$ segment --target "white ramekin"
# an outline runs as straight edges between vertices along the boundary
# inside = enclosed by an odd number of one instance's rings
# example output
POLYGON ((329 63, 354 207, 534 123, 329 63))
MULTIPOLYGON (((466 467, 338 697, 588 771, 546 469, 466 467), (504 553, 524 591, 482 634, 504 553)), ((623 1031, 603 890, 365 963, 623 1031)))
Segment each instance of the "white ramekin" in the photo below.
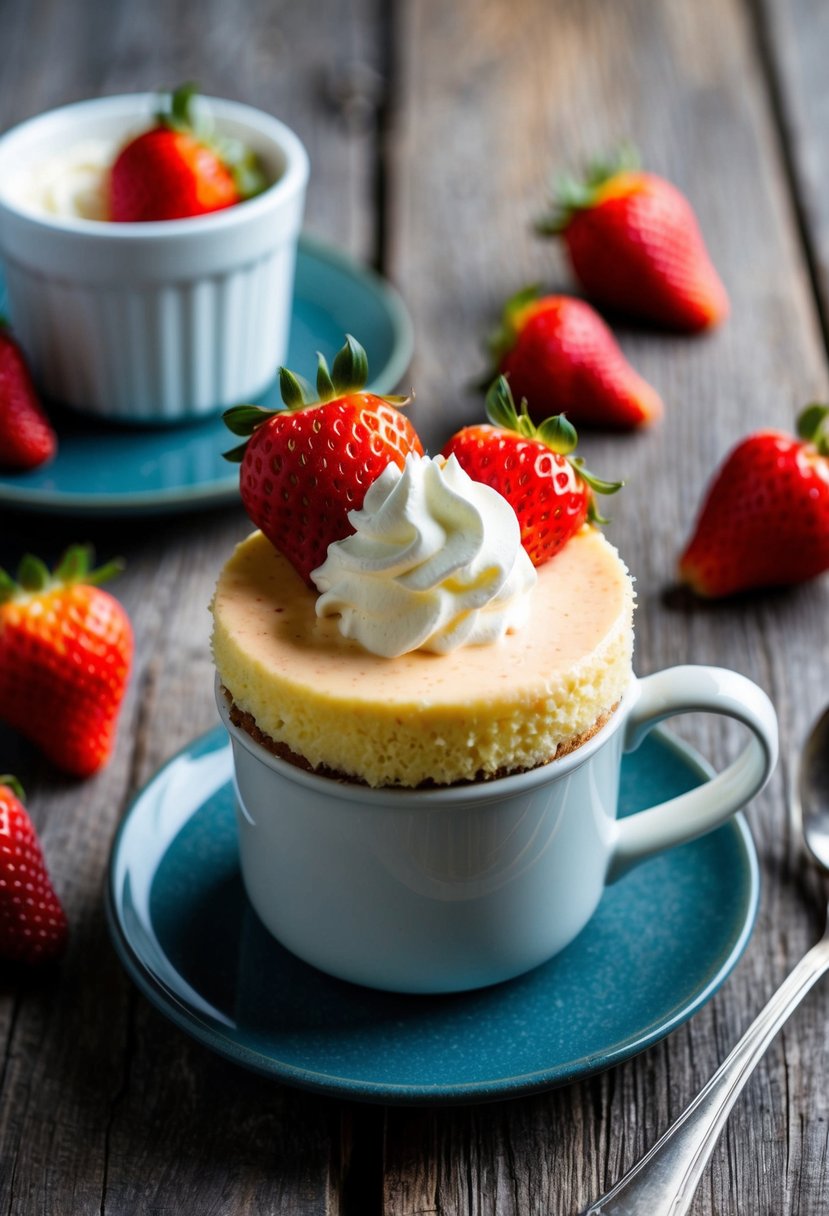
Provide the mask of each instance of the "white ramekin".
POLYGON ((158 95, 137 94, 96 99, 63 107, 22 123, 0 138, 0 251, 5 267, 10 318, 43 392, 82 411, 125 422, 172 423, 198 419, 265 390, 286 354, 296 251, 308 174, 308 157, 299 139, 282 123, 251 106, 206 98, 218 129, 256 150, 274 184, 249 201, 206 216, 160 222, 131 224, 53 217, 29 209, 8 187, 15 176, 68 151, 73 143, 92 139, 118 142, 149 125, 158 95))

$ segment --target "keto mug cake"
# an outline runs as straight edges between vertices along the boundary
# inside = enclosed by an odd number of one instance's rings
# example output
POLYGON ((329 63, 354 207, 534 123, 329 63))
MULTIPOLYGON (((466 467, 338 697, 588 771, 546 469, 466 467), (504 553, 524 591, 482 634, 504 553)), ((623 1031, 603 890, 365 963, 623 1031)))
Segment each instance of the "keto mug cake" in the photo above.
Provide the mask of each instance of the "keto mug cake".
POLYGON ((620 557, 593 524, 595 485, 611 491, 569 458, 576 438, 563 420, 537 428, 516 410, 503 380, 490 393, 491 424, 458 432, 440 457, 429 458, 395 404, 363 393, 364 356, 352 339, 329 370, 321 361, 316 401, 303 382, 283 372, 287 409, 271 416, 247 406, 231 412, 227 423, 248 440, 239 447, 242 498, 259 530, 242 542, 221 571, 212 605, 218 702, 233 742, 242 874, 253 906, 272 933, 302 958, 342 978, 401 991, 453 991, 499 981, 545 961, 569 942, 593 914, 605 884, 642 857, 715 827, 761 787, 774 764, 775 718, 765 694, 741 676, 711 668, 680 668, 638 682, 632 677, 633 583, 620 557), (620 757, 658 718, 697 707, 732 715, 747 723, 755 736, 732 770, 682 798, 616 823, 620 757))

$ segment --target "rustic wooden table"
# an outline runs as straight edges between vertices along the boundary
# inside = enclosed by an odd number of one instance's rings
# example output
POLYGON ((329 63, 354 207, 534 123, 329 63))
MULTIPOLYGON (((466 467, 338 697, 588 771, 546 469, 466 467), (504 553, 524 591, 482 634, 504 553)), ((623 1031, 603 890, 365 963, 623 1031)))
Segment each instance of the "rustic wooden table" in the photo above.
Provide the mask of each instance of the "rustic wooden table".
MULTIPOLYGON (((468 385, 481 368, 481 341, 505 297, 528 280, 566 288, 568 275, 556 250, 531 232, 553 167, 576 165, 627 136, 637 141, 647 162, 689 193, 732 298, 733 316, 719 332, 699 340, 622 330, 625 352, 664 395, 668 416, 652 434, 584 437, 590 465, 628 477, 609 531, 638 578, 637 670, 642 674, 681 660, 733 665, 769 690, 781 717, 783 759, 769 789, 749 810, 764 881, 759 922, 733 977, 693 1019, 656 1046, 608 1073, 560 1090, 486 1106, 388 1110, 312 1096, 245 1073, 193 1042, 154 1010, 126 978, 108 940, 101 896, 113 832, 131 797, 169 755, 214 723, 207 606, 218 566, 250 525, 239 507, 129 523, 0 513, 0 563, 13 565, 27 549, 53 557, 67 541, 89 538, 103 557, 123 552, 129 566, 114 588, 133 616, 138 650, 115 757, 100 776, 81 784, 62 779, 11 732, 0 728, 0 768, 19 771, 72 927, 71 949, 57 974, 41 980, 0 979, 0 1211, 22 1214, 225 1213, 553 1216, 575 1212, 632 1164, 687 1103, 822 926, 823 906, 819 880, 803 873, 785 809, 792 758, 828 694, 829 580, 736 604, 700 607, 672 590, 674 563, 710 471, 736 439, 761 425, 790 426, 797 407, 829 389, 829 210, 821 178, 829 168, 828 7, 815 0, 462 0, 238 1, 194 4, 1 0, 0 128, 60 103, 195 78, 209 91, 253 103, 284 118, 304 139, 313 163, 307 229, 381 269, 404 293, 416 326, 415 421, 434 449, 453 427, 479 415, 479 400, 468 385)), ((809 1214, 829 1210, 827 992, 818 988, 773 1045, 734 1111, 695 1200, 694 1213, 809 1214)), ((740 733, 701 717, 682 729, 719 766, 737 751, 740 733)))

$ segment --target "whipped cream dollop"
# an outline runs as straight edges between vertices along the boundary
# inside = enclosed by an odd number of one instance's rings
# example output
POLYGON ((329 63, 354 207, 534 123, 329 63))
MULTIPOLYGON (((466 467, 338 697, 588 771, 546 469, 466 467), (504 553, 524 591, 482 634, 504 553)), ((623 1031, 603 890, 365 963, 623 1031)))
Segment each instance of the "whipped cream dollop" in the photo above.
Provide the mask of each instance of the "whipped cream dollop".
POLYGON ((490 644, 526 624, 536 572, 522 545, 518 520, 510 504, 495 490, 470 478, 453 456, 432 458, 409 454, 402 470, 390 463, 367 491, 362 509, 348 513, 355 533, 330 545, 325 562, 310 575, 321 593, 316 605, 318 617, 338 615, 340 632, 374 654, 389 658, 420 649, 444 654, 461 646, 490 644))
POLYGON ((119 145, 110 140, 86 139, 22 171, 13 178, 7 188, 7 197, 17 205, 38 213, 60 218, 107 219, 107 181, 110 168, 117 154, 119 145))

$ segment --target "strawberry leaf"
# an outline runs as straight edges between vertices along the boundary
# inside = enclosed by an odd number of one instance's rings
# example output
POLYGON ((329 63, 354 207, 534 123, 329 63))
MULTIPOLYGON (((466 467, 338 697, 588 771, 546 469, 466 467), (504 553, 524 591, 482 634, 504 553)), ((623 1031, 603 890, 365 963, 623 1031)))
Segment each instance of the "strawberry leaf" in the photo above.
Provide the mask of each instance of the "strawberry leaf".
POLYGON ((4 570, 0 567, 0 604, 4 603, 13 598, 17 589, 17 585, 14 579, 4 570))
POLYGON ((519 420, 511 390, 508 382, 505 376, 500 375, 491 384, 486 396, 485 405, 486 416, 492 425, 519 432, 519 420))
POLYGON ((334 358, 332 369, 332 381, 337 392, 344 394, 362 389, 365 385, 368 378, 368 363, 365 351, 361 344, 350 334, 346 334, 346 340, 344 345, 334 358))
POLYGON ((566 230, 577 211, 590 209, 596 202, 598 191, 613 178, 622 174, 636 172, 640 167, 640 158, 637 150, 631 142, 624 142, 610 155, 590 161, 582 180, 570 174, 561 174, 554 179, 550 210, 536 221, 535 229, 538 234, 544 236, 560 235, 566 230))
POLYGON ((224 423, 233 434, 243 436, 249 436, 264 422, 276 412, 258 406, 247 404, 232 407, 224 412, 222 416, 224 423))
POLYGON ((123 558, 118 557, 111 560, 100 567, 85 574, 82 580, 78 580, 90 585, 99 585, 116 576, 124 570, 126 564, 123 558))
POLYGON ((553 451, 561 455, 568 455, 575 450, 579 439, 576 430, 563 413, 543 420, 537 429, 537 438, 553 451))
POLYGON ((592 159, 588 164, 586 175, 586 185, 588 189, 594 190, 620 174, 633 172, 641 169, 641 158, 635 145, 629 141, 623 141, 611 154, 592 159))
POLYGON ((215 151, 231 174, 239 194, 245 200, 262 192, 270 184, 259 158, 254 151, 237 139, 216 134, 209 139, 209 145, 215 151))
POLYGON ((233 463, 241 463, 244 458, 247 448, 247 442, 245 442, 223 453, 223 458, 233 463))
POLYGON ((51 581, 50 573, 45 563, 39 558, 28 553, 21 559, 17 573, 17 582, 22 589, 29 592, 36 592, 43 591, 51 581))
POLYGON ((192 82, 186 82, 168 93, 164 93, 159 96, 159 107, 154 116, 157 123, 172 130, 195 133, 196 129, 193 101, 199 90, 197 85, 192 82))
POLYGON ((327 402, 335 397, 336 391, 327 362, 324 356, 321 352, 317 352, 318 365, 316 381, 317 391, 320 402, 327 402))
POLYGON ((280 391, 283 401, 288 409, 300 409, 314 401, 314 391, 311 385, 302 377, 292 372, 287 367, 280 367, 279 372, 280 391))
POLYGON ((78 582, 89 573, 94 556, 94 551, 90 545, 71 545, 65 552, 61 558, 54 572, 55 579, 62 583, 69 583, 78 582))
POLYGON ((587 517, 588 521, 591 525, 596 525, 603 526, 609 523, 610 519, 601 514, 597 507, 595 498, 591 497, 588 509, 587 517))
POLYGON ((521 289, 508 299, 503 308, 499 326, 492 332, 487 340, 487 347, 493 362, 495 370, 490 371, 481 387, 487 387, 501 360, 512 348, 515 344, 518 332, 517 321, 522 311, 541 297, 541 290, 539 284, 530 284, 521 289))
MULTIPOLYGON (((536 427, 529 416, 526 398, 522 399, 520 413, 516 411, 511 389, 505 376, 501 375, 491 385, 486 398, 486 414, 491 424, 517 433, 525 438, 542 443, 556 454, 565 458, 578 476, 596 494, 610 495, 617 492, 625 483, 607 481, 596 477, 585 468, 583 458, 570 457, 579 442, 576 429, 563 414, 550 417, 536 427)), ((592 497, 587 517, 591 523, 608 523, 595 507, 592 497)))
POLYGON ((10 790, 17 799, 22 803, 26 800, 23 788, 20 782, 15 776, 8 774, 2 774, 0 777, 0 787, 5 787, 10 790))
POLYGON ((814 444, 821 456, 829 456, 829 406, 819 403, 810 403, 799 415, 797 421, 797 433, 800 438, 814 444))
MULTIPOLYGON (((596 493, 607 495, 615 494, 625 485, 624 481, 612 482, 598 478, 586 469, 582 458, 575 458, 570 461, 578 476, 596 493)), ((609 522, 605 520, 600 522, 609 522)))

